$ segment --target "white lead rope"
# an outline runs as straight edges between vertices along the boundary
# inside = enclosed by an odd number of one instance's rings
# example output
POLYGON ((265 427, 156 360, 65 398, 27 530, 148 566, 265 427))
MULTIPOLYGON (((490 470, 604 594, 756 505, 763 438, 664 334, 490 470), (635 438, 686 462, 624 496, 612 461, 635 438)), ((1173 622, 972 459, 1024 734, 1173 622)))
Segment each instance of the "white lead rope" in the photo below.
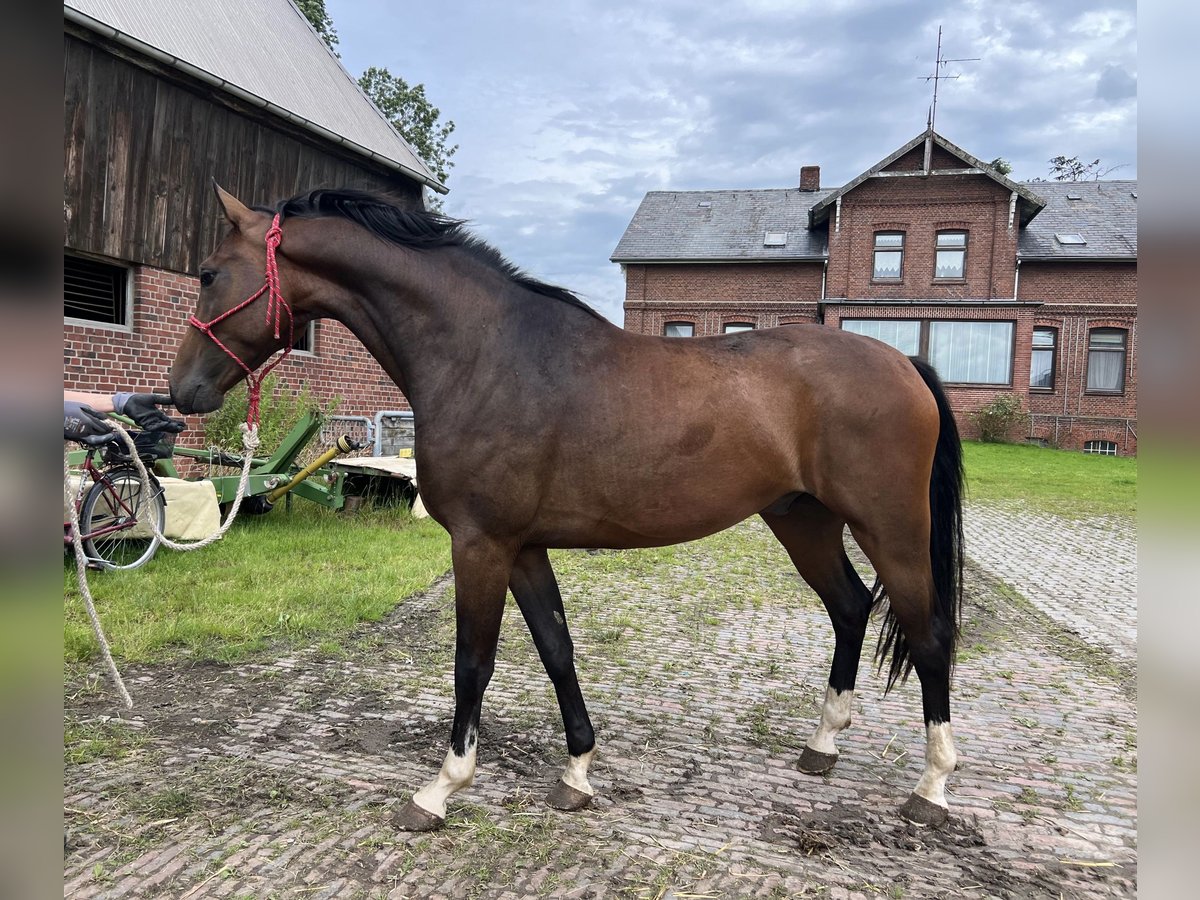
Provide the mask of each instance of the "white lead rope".
MULTIPOLYGON (((110 647, 102 628, 89 587, 86 574, 88 559, 83 549, 78 515, 79 503, 85 487, 85 480, 81 477, 79 487, 73 491, 67 506, 71 523, 78 582, 91 624, 107 668, 127 708, 132 709, 134 704, 112 656, 110 647)), ((242 425, 244 454, 242 470, 235 498, 225 520, 213 534, 195 542, 181 543, 172 541, 163 534, 153 516, 145 516, 156 538, 168 548, 186 552, 207 546, 222 538, 234 521, 246 492, 254 452, 260 444, 257 426, 242 425)), ((111 422, 124 442, 141 479, 141 489, 135 514, 140 514, 148 502, 152 490, 147 469, 140 458, 132 438, 120 423, 111 422)), ((64 443, 64 485, 68 487, 71 483, 68 449, 64 443)))

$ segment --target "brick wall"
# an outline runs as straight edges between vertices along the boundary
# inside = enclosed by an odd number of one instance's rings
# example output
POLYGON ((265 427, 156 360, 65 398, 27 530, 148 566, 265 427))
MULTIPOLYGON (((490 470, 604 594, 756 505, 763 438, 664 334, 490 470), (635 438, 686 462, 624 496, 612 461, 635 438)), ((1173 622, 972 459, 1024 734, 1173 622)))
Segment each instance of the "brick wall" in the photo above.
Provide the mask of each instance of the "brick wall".
POLYGON ((847 298, 955 300, 1013 297, 1017 228, 1008 228, 1010 193, 985 176, 913 176, 870 179, 843 197, 839 228, 831 221, 829 237, 829 268, 826 296, 847 298), (939 230, 966 230, 968 234, 964 279, 934 280, 935 239, 939 230), (905 238, 901 281, 873 281, 874 233, 879 231, 904 231, 905 238))
POLYGON ((1018 296, 1023 299, 1037 300, 1049 303, 1077 302, 1094 306, 1116 304, 1131 307, 1136 313, 1137 299, 1137 262, 1077 261, 1065 262, 1023 261, 1021 266, 1018 296))
MULTIPOLYGON (((135 389, 166 391, 168 371, 179 343, 189 328, 184 319, 194 310, 199 291, 198 278, 151 267, 135 267, 133 275, 133 320, 131 329, 64 322, 64 388, 106 392, 135 389)), ((316 322, 315 353, 293 353, 276 370, 281 383, 295 391, 305 384, 316 398, 327 400, 340 395, 339 415, 373 415, 380 410, 409 409, 405 397, 346 327, 331 320, 316 322)), ((188 429, 180 436, 180 444, 195 446, 202 444, 202 419, 189 416, 188 429)))
POLYGON ((625 328, 642 333, 662 334, 664 323, 671 321, 685 321, 694 323, 696 336, 721 333, 726 322, 747 322, 758 328, 816 320, 823 265, 817 261, 785 264, 767 263, 744 264, 630 265, 626 267, 625 328))
POLYGON ((1051 305, 1047 304, 947 306, 903 306, 832 304, 824 307, 824 323, 839 328, 843 319, 912 319, 978 321, 1010 321, 1015 323, 1011 386, 947 384, 947 394, 963 435, 974 439, 979 433, 970 415, 1002 394, 1020 394, 1032 416, 1029 436, 1063 448, 1081 449, 1088 440, 1115 440, 1123 454, 1136 454, 1137 366, 1136 311, 1129 308, 1108 310, 1106 315, 1097 315, 1105 310, 1074 304, 1051 305), (1117 327, 1129 331, 1125 363, 1125 389, 1121 395, 1088 393, 1086 386, 1088 332, 1095 327, 1117 327), (1037 325, 1058 328, 1054 389, 1033 392, 1029 387, 1033 331, 1037 325))
POLYGON ((1056 329, 1055 387, 1053 391, 1029 391, 1029 408, 1034 415, 1031 435, 1053 445, 1080 450, 1088 440, 1109 440, 1115 442, 1122 454, 1136 455, 1137 389, 1138 385, 1137 262, 1051 262, 1025 261, 1020 270, 1019 294, 1022 298, 1043 303, 1035 324, 1056 329), (1118 328, 1127 332, 1124 392, 1118 395, 1092 393, 1086 389, 1089 333, 1093 328, 1118 328))

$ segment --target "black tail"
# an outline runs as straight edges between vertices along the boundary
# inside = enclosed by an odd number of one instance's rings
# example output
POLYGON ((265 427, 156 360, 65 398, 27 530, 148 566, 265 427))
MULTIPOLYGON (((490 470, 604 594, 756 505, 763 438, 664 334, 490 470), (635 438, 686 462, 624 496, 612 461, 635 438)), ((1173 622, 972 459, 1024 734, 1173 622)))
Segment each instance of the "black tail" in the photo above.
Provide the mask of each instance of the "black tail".
MULTIPOLYGON (((953 665, 960 624, 963 559, 962 503, 964 479, 962 449, 956 422, 940 379, 932 367, 921 359, 909 358, 935 398, 940 418, 940 425, 930 483, 931 528, 930 539, 930 558, 936 594, 934 613, 934 630, 949 635, 951 669, 953 665)), ((912 668, 908 644, 888 603, 886 592, 878 578, 872 590, 875 608, 884 618, 875 656, 880 669, 890 656, 887 691, 898 681, 905 681, 912 668)))

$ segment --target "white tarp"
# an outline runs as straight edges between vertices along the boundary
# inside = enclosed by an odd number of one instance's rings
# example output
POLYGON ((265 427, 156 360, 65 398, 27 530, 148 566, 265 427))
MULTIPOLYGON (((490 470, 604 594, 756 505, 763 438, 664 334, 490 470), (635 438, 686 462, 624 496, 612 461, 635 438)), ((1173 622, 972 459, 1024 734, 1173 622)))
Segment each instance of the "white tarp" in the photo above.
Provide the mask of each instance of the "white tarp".
POLYGON ((197 540, 205 538, 214 533, 220 526, 220 512, 215 487, 211 481, 187 481, 175 478, 159 477, 159 481, 163 486, 167 503, 165 535, 176 540, 197 540))
MULTIPOLYGON (((357 468, 410 479, 418 486, 416 460, 410 457, 383 456, 379 457, 353 457, 332 461, 329 465, 347 468, 357 468)), ((411 511, 415 518, 425 518, 428 514, 419 493, 411 511)))

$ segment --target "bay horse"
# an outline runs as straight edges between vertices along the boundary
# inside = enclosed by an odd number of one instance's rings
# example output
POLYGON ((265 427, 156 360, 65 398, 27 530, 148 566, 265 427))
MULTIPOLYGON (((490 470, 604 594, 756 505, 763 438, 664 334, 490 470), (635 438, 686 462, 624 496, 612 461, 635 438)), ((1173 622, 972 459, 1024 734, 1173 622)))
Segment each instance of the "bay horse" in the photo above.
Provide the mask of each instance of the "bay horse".
POLYGON ((957 763, 950 725, 950 678, 959 622, 962 567, 962 455, 953 413, 934 369, 875 340, 814 323, 685 340, 631 333, 608 322, 573 293, 526 276, 453 219, 398 206, 386 197, 352 190, 315 190, 270 209, 250 208, 214 184, 231 229, 201 266, 199 303, 169 373, 173 402, 184 414, 213 412, 233 386, 290 344, 292 331, 323 317, 343 322, 408 397, 414 414, 420 490, 428 511, 451 535, 456 621, 454 721, 443 766, 393 819, 401 830, 431 830, 444 824, 447 798, 473 782, 482 699, 493 670, 506 594, 511 589, 556 692, 570 758, 546 801, 556 809, 581 810, 595 794, 587 776, 597 745, 575 670, 572 641, 548 548, 633 548, 668 545, 700 538, 759 514, 828 610, 836 646, 820 719, 797 764, 804 773, 825 773, 837 761, 836 735, 850 723, 855 681, 869 615, 878 606, 885 617, 875 656, 889 667, 887 689, 915 668, 920 681, 926 734, 925 768, 900 815, 919 824, 940 825, 948 815, 944 784, 957 763), (847 558, 842 537, 846 525, 877 573, 875 588, 867 589, 847 558))

